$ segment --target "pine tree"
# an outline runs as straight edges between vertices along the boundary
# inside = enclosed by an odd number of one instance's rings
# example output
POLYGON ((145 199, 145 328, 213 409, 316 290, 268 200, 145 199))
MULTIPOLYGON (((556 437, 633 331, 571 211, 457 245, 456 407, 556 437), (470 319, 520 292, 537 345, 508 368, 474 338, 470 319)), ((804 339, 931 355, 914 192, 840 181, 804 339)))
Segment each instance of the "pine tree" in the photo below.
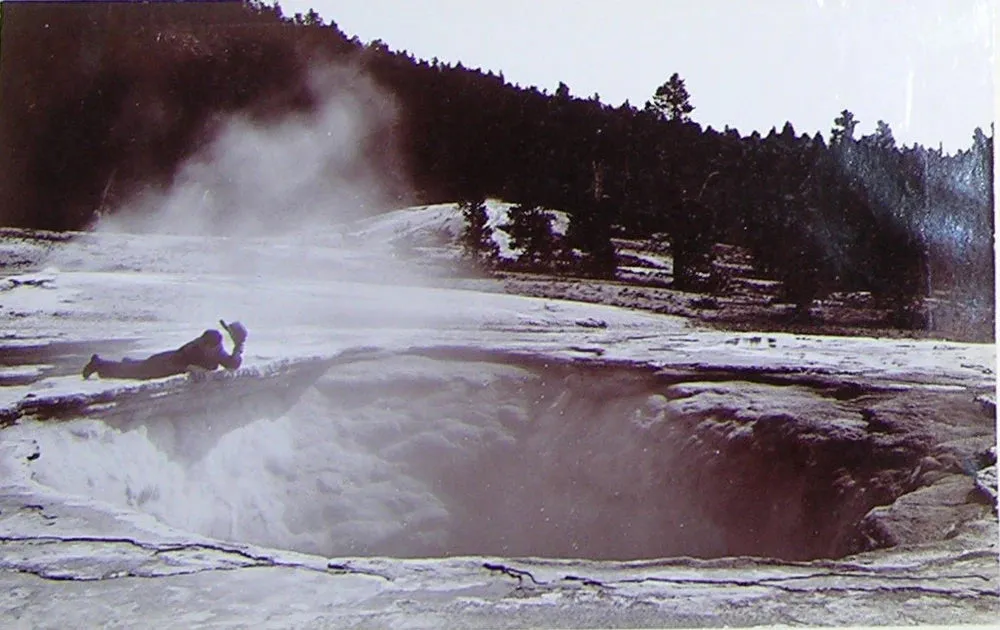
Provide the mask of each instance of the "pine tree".
POLYGON ((511 208, 508 214, 508 223, 499 227, 511 236, 511 246, 515 249, 523 250, 517 261, 529 269, 536 270, 549 267, 555 254, 556 245, 551 223, 553 218, 537 206, 522 203, 511 208))
POLYGON ((846 109, 841 112, 839 117, 834 120, 835 127, 831 128, 831 135, 830 142, 831 146, 841 143, 844 140, 853 140, 853 134, 856 127, 860 121, 856 120, 853 113, 846 109))
POLYGON ((571 216, 566 237, 566 254, 564 258, 578 269, 583 276, 602 278, 613 278, 617 269, 617 254, 611 239, 612 227, 606 211, 601 212, 602 208, 595 210, 575 213, 571 216), (579 250, 581 255, 577 256, 574 250, 579 250))
POLYGON ((884 120, 878 120, 874 138, 876 146, 888 150, 893 150, 896 146, 896 142, 893 136, 890 126, 884 120))
POLYGON ((683 197, 672 204, 670 211, 670 236, 674 273, 674 287, 680 290, 696 290, 703 287, 700 276, 709 274, 711 267, 711 253, 716 231, 714 216, 709 207, 694 198, 683 197))
POLYGON ((686 122, 690 121, 690 113, 695 109, 690 103, 690 95, 685 86, 684 80, 680 78, 679 73, 674 73, 667 82, 663 84, 657 89, 651 102, 647 102, 646 109, 655 113, 663 119, 673 121, 686 122))
POLYGON ((490 267, 499 258, 499 247, 493 239, 493 230, 488 224, 488 216, 483 199, 462 201, 458 206, 462 213, 464 225, 460 240, 463 257, 467 260, 482 268, 490 267))

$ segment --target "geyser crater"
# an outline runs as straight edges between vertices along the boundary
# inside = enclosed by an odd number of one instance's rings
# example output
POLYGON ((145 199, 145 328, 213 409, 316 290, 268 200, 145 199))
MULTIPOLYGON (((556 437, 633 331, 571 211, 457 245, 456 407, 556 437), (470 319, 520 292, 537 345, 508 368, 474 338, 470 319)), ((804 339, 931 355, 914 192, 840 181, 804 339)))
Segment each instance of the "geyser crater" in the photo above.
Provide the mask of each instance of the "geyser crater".
POLYGON ((318 364, 282 381, 246 375, 219 382, 185 383, 91 419, 39 423, 32 430, 43 455, 31 464, 35 480, 60 490, 146 511, 169 525, 210 536, 330 556, 438 557, 451 555, 524 556, 627 560, 681 556, 712 557, 750 555, 792 560, 839 557, 869 547, 858 526, 872 506, 887 504, 914 487, 913 471, 926 453, 922 445, 895 435, 852 402, 858 395, 852 388, 755 381, 745 374, 658 372, 653 368, 441 351, 377 356, 318 364))

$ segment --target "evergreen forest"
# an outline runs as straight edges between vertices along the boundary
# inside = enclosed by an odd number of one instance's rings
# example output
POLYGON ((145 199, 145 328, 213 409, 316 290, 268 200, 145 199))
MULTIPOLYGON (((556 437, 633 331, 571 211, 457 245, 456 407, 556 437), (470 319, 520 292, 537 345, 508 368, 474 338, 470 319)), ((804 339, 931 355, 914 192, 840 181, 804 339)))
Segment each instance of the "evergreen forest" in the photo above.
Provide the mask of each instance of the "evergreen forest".
MULTIPOLYGON (((850 104, 831 104, 829 133, 799 134, 791 121, 778 121, 767 134, 705 127, 696 122, 698 99, 664 60, 664 84, 651 86, 648 103, 608 105, 597 95, 577 96, 563 83, 549 90, 512 84, 502 75, 415 57, 377 40, 365 44, 315 13, 284 15, 280 5, 254 2, 22 2, 1 4, 0 99, 0 225, 58 231, 87 229, 98 213, 113 209, 149 186, 168 186, 180 166, 209 141, 218 122, 233 112, 263 123, 319 105, 309 87, 310 69, 332 63, 357 70, 340 78, 336 89, 352 90, 352 76, 374 81, 393 97, 398 116, 361 139, 361 151, 394 188, 400 206, 461 201, 467 221, 481 223, 476 204, 490 196, 518 204, 527 223, 545 231, 536 209, 556 208, 569 214, 571 247, 582 254, 572 273, 606 278, 615 274, 613 238, 664 238, 673 253, 676 289, 710 293, 713 244, 724 243, 747 250, 758 272, 782 281, 790 302, 804 307, 835 292, 868 292, 893 312, 897 327, 918 329, 931 326, 920 304, 930 296, 946 296, 980 315, 980 337, 992 338, 994 310, 993 193, 993 129, 969 129, 969 146, 948 154, 940 147, 900 146, 884 121, 869 135, 859 135, 850 104)), ((530 264, 559 266, 540 255, 530 264)), ((491 252, 472 251, 485 261, 491 252)))

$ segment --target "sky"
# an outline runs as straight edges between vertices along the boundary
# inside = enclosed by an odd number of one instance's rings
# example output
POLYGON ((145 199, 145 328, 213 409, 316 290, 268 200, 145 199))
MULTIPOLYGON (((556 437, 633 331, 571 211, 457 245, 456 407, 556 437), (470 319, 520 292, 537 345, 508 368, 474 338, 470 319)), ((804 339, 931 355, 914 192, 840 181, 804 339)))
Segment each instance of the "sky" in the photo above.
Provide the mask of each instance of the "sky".
POLYGON ((746 135, 791 121, 797 132, 828 136, 834 118, 846 107, 856 115, 859 135, 872 133, 879 119, 888 122, 900 144, 943 145, 948 152, 971 145, 972 132, 978 125, 988 132, 997 107, 993 88, 995 81, 996 4, 990 0, 620 0, 423 0, 278 0, 286 16, 313 8, 324 18, 365 43, 379 38, 394 50, 405 50, 417 57, 503 73, 507 82, 553 91, 562 80, 576 97, 599 95, 603 102, 616 106, 627 100, 640 108, 675 71, 684 79, 695 109, 691 119, 721 130, 728 124, 746 135))

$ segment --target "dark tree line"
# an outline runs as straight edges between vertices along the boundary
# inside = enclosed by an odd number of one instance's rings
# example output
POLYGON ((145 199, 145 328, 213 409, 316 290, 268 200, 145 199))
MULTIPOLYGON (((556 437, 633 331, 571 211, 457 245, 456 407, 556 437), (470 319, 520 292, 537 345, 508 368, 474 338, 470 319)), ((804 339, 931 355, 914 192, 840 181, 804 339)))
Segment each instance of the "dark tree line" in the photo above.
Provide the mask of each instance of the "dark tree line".
POLYGON ((299 25, 270 10, 252 10, 238 2, 89 2, 83 3, 19 2, 1 4, 3 26, 0 41, 0 141, 5 150, 0 156, 0 217, 5 225, 62 230, 84 228, 101 207, 112 207, 148 186, 168 184, 182 162, 206 143, 226 112, 241 112, 255 119, 276 118, 292 110, 315 106, 307 81, 309 61, 358 49, 334 28, 299 25))
POLYGON ((943 291, 993 316, 993 137, 975 129, 970 147, 953 154, 921 146, 898 147, 887 124, 880 122, 872 136, 855 137, 859 122, 847 109, 836 116, 829 137, 798 135, 790 122, 766 135, 704 128, 689 119, 694 107, 678 74, 671 76, 644 107, 607 105, 596 95, 580 99, 561 83, 554 92, 512 85, 501 75, 414 57, 377 41, 364 45, 313 13, 285 17, 278 5, 226 2, 174 3, 2 3, 0 142, 9 149, 0 158, 0 208, 3 224, 63 230, 84 228, 100 208, 112 208, 146 186, 168 184, 182 162, 211 139, 212 129, 229 111, 264 120, 315 106, 307 81, 310 64, 346 63, 362 69, 395 96, 402 112, 397 124, 366 139, 369 158, 391 170, 401 159, 417 201, 427 203, 497 197, 531 208, 555 208, 570 214, 570 247, 590 262, 596 275, 614 274, 611 234, 641 237, 665 233, 674 252, 677 286, 694 290, 712 289, 705 279, 715 241, 748 247, 758 269, 782 280, 789 298, 807 317, 812 300, 836 291, 869 291, 896 313, 900 325, 928 325, 918 302, 943 291))

